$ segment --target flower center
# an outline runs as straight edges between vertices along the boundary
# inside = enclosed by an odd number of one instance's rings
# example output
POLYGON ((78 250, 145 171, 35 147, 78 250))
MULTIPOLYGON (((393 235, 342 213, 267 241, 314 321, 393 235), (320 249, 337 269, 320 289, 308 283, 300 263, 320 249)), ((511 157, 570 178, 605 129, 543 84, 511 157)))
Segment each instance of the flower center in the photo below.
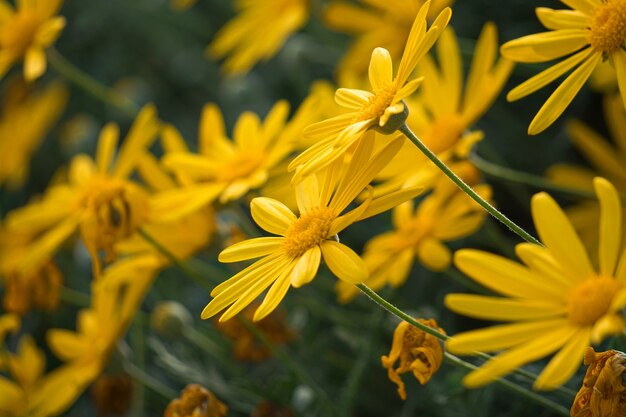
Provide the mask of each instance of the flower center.
POLYGON ((316 208, 301 216, 290 226, 285 235, 284 248, 287 254, 291 257, 297 257, 301 256, 310 249, 320 244, 327 239, 331 225, 336 216, 334 212, 328 208, 324 207, 322 208, 316 208))
POLYGON ((606 54, 611 53, 619 48, 624 46, 626 39, 626 0, 607 0, 603 5, 598 8, 591 24, 591 32, 589 41, 593 48, 606 54))
POLYGON ((96 239, 95 244, 97 248, 112 252, 112 245, 117 241, 130 236, 141 226, 147 215, 148 201, 147 195, 140 189, 132 184, 117 180, 100 177, 95 177, 85 185, 84 193, 79 201, 81 207, 94 215, 95 219, 94 225, 95 229, 88 232, 96 239))
POLYGON ((33 42, 34 37, 37 30, 42 23, 41 18, 35 14, 24 11, 19 11, 14 17, 5 27, 0 40, 1 47, 8 50, 16 55, 20 55, 24 53, 33 42))
POLYGON ((263 153, 259 151, 255 153, 244 151, 233 156, 230 160, 225 162, 221 170, 217 174, 216 180, 228 182, 247 177, 255 171, 261 164, 263 160, 263 153))
POLYGON ((441 117, 432 121, 428 129, 424 134, 422 138, 424 142, 430 150, 437 154, 441 153, 451 148, 461 139, 464 127, 462 120, 458 116, 453 114, 446 117, 441 117))
POLYGON ((378 90, 374 91, 374 95, 368 101, 360 110, 354 118, 354 122, 372 120, 376 120, 382 116, 386 108, 390 106, 393 99, 397 91, 395 83, 391 83, 378 90))
POLYGON ((620 288, 619 283, 611 277, 594 277, 586 280, 576 286, 570 293, 567 306, 568 310, 568 317, 571 322, 576 325, 585 326, 592 325, 599 319, 608 312, 614 296, 620 288))

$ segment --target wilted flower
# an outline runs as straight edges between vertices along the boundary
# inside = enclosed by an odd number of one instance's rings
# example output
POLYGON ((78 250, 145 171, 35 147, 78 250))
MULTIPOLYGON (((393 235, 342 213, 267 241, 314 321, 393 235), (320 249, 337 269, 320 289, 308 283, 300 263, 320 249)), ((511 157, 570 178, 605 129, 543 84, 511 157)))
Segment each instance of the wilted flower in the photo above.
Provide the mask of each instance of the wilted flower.
POLYGON ((122 374, 118 375, 101 375, 94 383, 91 388, 91 397, 97 408, 99 417, 104 417, 114 415, 124 415, 130 408, 133 395, 133 379, 127 374, 122 374))
POLYGON ((615 350, 611 350, 603 352, 595 352, 592 347, 588 347, 584 356, 584 362, 588 367, 582 386, 576 396, 570 412, 571 417, 621 417, 626 415, 626 354, 615 350))
POLYGON ((181 393, 180 397, 171 401, 164 413, 164 417, 226 417, 228 410, 227 406, 217 399, 215 395, 203 387, 197 384, 188 384, 181 393))
MULTIPOLYGON (((412 372, 416 379, 423 385, 427 383, 440 367, 443 359, 443 349, 440 340, 404 321, 399 323, 394 332, 392 346, 389 355, 381 357, 382 364, 388 371, 388 376, 390 380, 398 385, 398 394, 404 401, 406 397, 405 385, 399 375, 404 373, 412 372), (397 361, 397 367, 393 369, 397 361)), ((439 327, 434 319, 415 319, 419 322, 440 332, 445 334, 444 330, 439 327)))

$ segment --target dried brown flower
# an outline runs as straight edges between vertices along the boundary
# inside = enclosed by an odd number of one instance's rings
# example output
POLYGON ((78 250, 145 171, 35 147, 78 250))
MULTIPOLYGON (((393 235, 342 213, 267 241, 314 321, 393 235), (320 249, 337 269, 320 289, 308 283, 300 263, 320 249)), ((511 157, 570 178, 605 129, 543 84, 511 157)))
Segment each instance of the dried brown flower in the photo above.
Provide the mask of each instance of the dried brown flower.
POLYGON ((218 400, 216 396, 203 387, 197 384, 188 384, 181 393, 180 397, 171 401, 164 413, 164 417, 226 417, 228 409, 225 404, 218 400))

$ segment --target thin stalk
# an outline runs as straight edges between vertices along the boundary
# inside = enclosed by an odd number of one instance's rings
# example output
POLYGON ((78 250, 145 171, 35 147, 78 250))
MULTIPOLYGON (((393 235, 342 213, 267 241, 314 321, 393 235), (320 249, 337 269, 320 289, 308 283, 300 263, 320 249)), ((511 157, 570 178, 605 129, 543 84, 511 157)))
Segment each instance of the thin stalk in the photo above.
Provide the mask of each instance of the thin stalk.
POLYGON ((90 95, 108 105, 117 109, 130 118, 134 118, 140 109, 133 101, 119 93, 113 89, 101 83, 63 57, 55 48, 49 48, 47 52, 48 60, 52 68, 62 76, 90 95))
MULTIPOLYGON (((136 367, 143 372, 145 372, 145 355, 144 330, 142 320, 138 317, 134 320, 131 332, 131 340, 136 367)), ((135 417, 142 417, 145 404, 145 385, 140 381, 134 378, 134 387, 132 407, 132 415, 135 417)))
POLYGON ((303 383, 307 385, 316 392, 325 410, 325 415, 332 416, 336 416, 337 413, 326 392, 308 373, 305 368, 303 368, 284 351, 276 348, 272 342, 251 322, 243 318, 238 318, 243 325, 278 359, 303 383))
MULTIPOLYGON (((370 288, 364 284, 357 284, 358 288, 374 302, 387 311, 402 320, 407 322, 417 328, 443 341, 450 339, 450 337, 431 328, 419 322, 409 315, 386 300, 370 288)), ((531 382, 533 382, 537 379, 537 375, 520 368, 511 371, 531 382)), ((569 398, 573 397, 576 393, 566 387, 558 387, 555 391, 567 396, 569 398)), ((485 360, 489 360, 493 357, 483 352, 476 351, 473 354, 485 360)))
POLYGON ((125 371, 136 380, 143 384, 143 385, 161 396, 168 401, 169 401, 178 396, 177 392, 163 384, 158 379, 151 376, 131 363, 127 363, 124 367, 125 371))
MULTIPOLYGON (((517 394, 535 402, 553 411, 562 416, 569 417, 570 413, 568 409, 557 403, 534 392, 518 385, 512 382, 502 378, 498 378, 494 382, 517 394)), ((457 357, 446 352, 444 355, 446 362, 466 369, 472 371, 479 367, 464 361, 457 357)))
POLYGON ((527 242, 541 245, 541 242, 527 232, 522 228, 509 219, 478 194, 459 177, 426 146, 410 129, 405 123, 399 130, 427 157, 447 176, 464 192, 486 210, 494 217, 527 242))
POLYGON ((68 287, 62 286, 59 290, 59 295, 61 300, 66 303, 73 305, 77 307, 89 307, 91 303, 91 297, 87 294, 80 292, 68 287))

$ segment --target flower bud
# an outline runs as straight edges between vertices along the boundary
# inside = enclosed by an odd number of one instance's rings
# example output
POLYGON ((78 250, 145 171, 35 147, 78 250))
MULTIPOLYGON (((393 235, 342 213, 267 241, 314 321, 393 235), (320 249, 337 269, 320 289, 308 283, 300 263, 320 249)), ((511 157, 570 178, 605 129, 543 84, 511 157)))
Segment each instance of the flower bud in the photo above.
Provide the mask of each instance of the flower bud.
POLYGON ((188 310, 181 304, 175 301, 165 301, 158 303, 151 313, 150 320, 151 327, 161 335, 167 337, 176 338, 181 336, 184 328, 192 325, 193 321, 192 317, 188 310))

